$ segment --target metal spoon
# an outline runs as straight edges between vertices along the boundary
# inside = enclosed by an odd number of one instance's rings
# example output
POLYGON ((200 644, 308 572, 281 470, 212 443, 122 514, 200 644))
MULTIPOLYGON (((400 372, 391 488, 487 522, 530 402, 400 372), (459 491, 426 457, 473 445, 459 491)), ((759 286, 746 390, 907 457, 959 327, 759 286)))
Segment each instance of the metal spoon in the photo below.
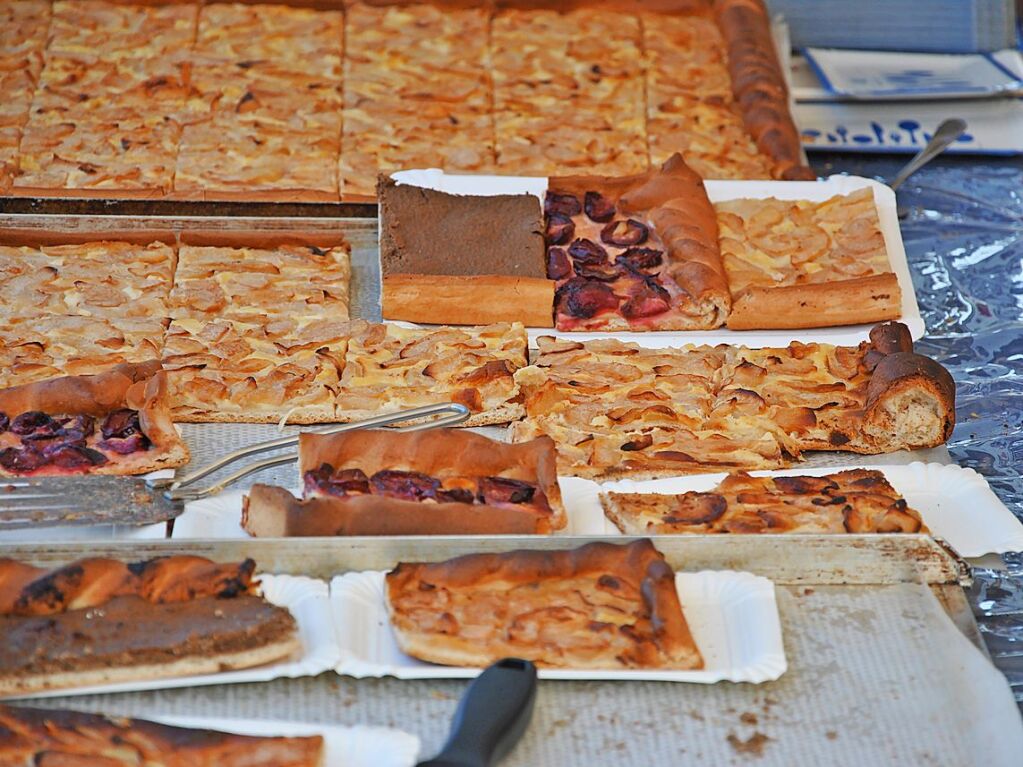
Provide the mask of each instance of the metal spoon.
POLYGON ((913 157, 888 184, 893 190, 897 190, 909 177, 941 153, 967 130, 967 123, 959 118, 951 118, 942 122, 935 131, 932 137, 919 153, 913 157))

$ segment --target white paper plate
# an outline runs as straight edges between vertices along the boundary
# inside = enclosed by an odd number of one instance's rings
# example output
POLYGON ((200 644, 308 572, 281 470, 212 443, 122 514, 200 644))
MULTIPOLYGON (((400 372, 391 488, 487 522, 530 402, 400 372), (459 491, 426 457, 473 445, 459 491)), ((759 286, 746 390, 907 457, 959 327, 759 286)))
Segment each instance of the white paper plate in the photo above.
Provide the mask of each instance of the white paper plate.
POLYGON ((188 717, 145 717, 153 721, 173 726, 214 730, 236 734, 269 737, 288 737, 320 735, 324 738, 324 767, 411 767, 416 763, 421 745, 418 736, 398 729, 360 725, 352 726, 328 725, 246 719, 188 717))
MULTIPOLYGON (((599 670, 539 669, 538 674, 541 679, 585 680, 667 681, 711 684, 720 681, 761 683, 779 678, 787 669, 774 588, 771 580, 744 572, 706 571, 676 574, 676 584, 690 630, 705 662, 705 669, 690 671, 656 670, 599 670)), ((340 674, 358 678, 390 676, 405 679, 440 678, 469 678, 477 676, 483 669, 429 664, 407 656, 399 650, 387 614, 384 595, 384 571, 364 571, 340 575, 331 582, 331 604, 342 657, 335 670, 340 674)))
MULTIPOLYGON (((828 453, 814 458, 826 459, 826 465, 804 465, 782 470, 750 472, 756 475, 820 475, 855 468, 867 468, 881 470, 892 484, 922 516, 933 535, 943 539, 963 557, 977 557, 989 554, 1023 550, 1023 525, 994 494, 983 476, 973 470, 955 465, 917 460, 902 464, 880 462, 888 456, 859 456, 854 464, 848 463, 853 456, 828 453)), ((577 477, 558 477, 569 523, 554 536, 620 536, 620 531, 604 515, 597 496, 602 489, 624 492, 672 493, 710 490, 725 477, 724 472, 644 481, 623 480, 603 484, 577 477)), ((189 503, 174 527, 174 539, 249 539, 240 522, 243 491, 229 491, 205 500, 189 503)), ((914 456, 921 457, 931 451, 903 453, 907 462, 914 456)))
MULTIPOLYGON (((870 467, 882 472, 894 487, 921 516, 933 536, 944 539, 962 557, 978 557, 988 554, 1023 550, 1023 525, 996 496, 982 475, 973 470, 955 465, 915 462, 907 465, 886 465, 870 467)), ((619 531, 603 514, 598 495, 601 491, 668 494, 710 490, 728 475, 719 473, 643 481, 622 480, 601 485, 576 478, 559 480, 565 505, 570 517, 575 517, 578 525, 586 528, 584 535, 621 535, 619 531)), ((750 472, 758 476, 823 475, 859 466, 807 468, 750 472)))
MULTIPOLYGON (((822 181, 739 181, 709 180, 705 182, 709 198, 714 202, 743 198, 768 198, 822 201, 839 194, 848 194, 866 187, 873 188, 889 259, 902 291, 902 322, 908 326, 914 339, 921 337, 925 329, 916 299, 899 226, 894 191, 875 180, 853 176, 832 176, 822 181)), ((535 346, 537 336, 552 335, 579 340, 610 338, 633 342, 648 348, 675 347, 690 344, 714 344, 723 343, 756 347, 788 345, 792 340, 854 345, 867 338, 872 324, 830 328, 736 331, 723 328, 710 331, 667 331, 599 333, 589 332, 558 332, 550 328, 527 328, 530 344, 535 346)), ((532 194, 543 199, 547 185, 547 178, 448 174, 436 169, 402 171, 391 175, 398 182, 455 194, 491 195, 500 194, 532 194)))
MULTIPOLYGON (((247 539, 252 537, 241 527, 241 515, 243 498, 247 491, 237 490, 229 490, 208 498, 187 503, 184 511, 175 522, 172 538, 176 540, 187 539, 247 539)), ((293 491, 296 496, 300 496, 300 491, 293 491)))
MULTIPOLYGON (((809 151, 842 151, 911 154, 923 148, 931 134, 944 119, 954 115, 967 121, 968 131, 945 151, 963 154, 1011 155, 1023 153, 1023 100, 1017 98, 870 102, 843 100, 825 89, 805 59, 796 55, 791 62, 792 91, 797 101, 792 108, 794 119, 799 127, 804 148, 809 151)), ((991 55, 1017 77, 1023 78, 1023 53, 1006 49, 991 55)))
POLYGON ((225 671, 220 673, 155 680, 142 680, 112 684, 54 690, 13 697, 18 698, 38 698, 172 688, 267 681, 278 678, 293 678, 317 675, 334 667, 340 657, 330 616, 330 607, 327 584, 323 581, 301 576, 259 574, 263 595, 269 602, 288 609, 296 620, 302 649, 299 655, 270 664, 242 670, 225 671))
MULTIPOLYGON (((843 95, 829 90, 825 87, 816 71, 801 53, 797 52, 787 59, 789 89, 797 105, 814 102, 843 102, 851 106, 858 105, 868 111, 873 108, 898 107, 910 108, 923 105, 924 101, 911 99, 888 101, 856 102, 843 95)), ((946 93, 926 99, 943 102, 946 109, 946 117, 953 112, 964 119, 973 107, 985 100, 992 104, 998 100, 981 93, 979 98, 971 93, 961 99, 946 93), (955 110, 967 110, 966 114, 955 110)), ((1023 80, 1023 52, 1012 49, 1003 49, 989 54, 997 66, 1004 68, 1011 78, 1023 80)), ((984 127, 969 121, 971 129, 984 127)), ((948 151, 957 151, 962 145, 954 145, 948 151)), ((805 127, 797 118, 796 123, 801 127, 805 127)))
POLYGON ((801 52, 824 90, 839 97, 860 100, 904 100, 946 98, 980 98, 1004 95, 1018 91, 1023 85, 1018 77, 990 53, 956 54, 853 50, 808 47, 801 52))

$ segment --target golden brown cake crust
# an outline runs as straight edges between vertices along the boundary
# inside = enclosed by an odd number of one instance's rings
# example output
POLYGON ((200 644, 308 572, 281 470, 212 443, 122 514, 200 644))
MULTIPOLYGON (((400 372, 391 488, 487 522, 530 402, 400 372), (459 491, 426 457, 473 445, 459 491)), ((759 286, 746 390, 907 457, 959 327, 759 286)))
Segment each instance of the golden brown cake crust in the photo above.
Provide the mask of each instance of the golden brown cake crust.
POLYGON ((452 503, 422 503, 371 495, 348 498, 316 497, 305 500, 297 499, 285 488, 256 484, 243 499, 242 526, 253 537, 303 537, 429 535, 528 535, 550 532, 550 523, 528 509, 452 503))
POLYGON ((732 330, 763 329, 798 329, 863 324, 897 318, 901 313, 901 289, 896 274, 890 273, 827 283, 805 284, 771 288, 752 287, 733 299, 732 308, 727 320, 727 327, 732 330))
POLYGON ((0 410, 10 415, 35 410, 52 413, 103 415, 113 409, 123 406, 128 392, 135 383, 148 381, 162 369, 159 360, 142 363, 124 363, 112 367, 108 372, 89 376, 68 376, 0 390, 0 410))
POLYGON ((469 555, 434 564, 400 564, 386 576, 387 601, 392 623, 403 651, 421 659, 448 664, 482 665, 506 655, 530 659, 539 665, 584 668, 701 668, 703 662, 681 611, 673 571, 648 539, 623 545, 595 542, 572 550, 550 551, 519 550, 505 553, 469 555))
POLYGON ((359 470, 368 478, 382 471, 415 472, 439 480, 452 480, 456 486, 475 486, 477 479, 494 477, 530 483, 538 491, 527 503, 495 502, 471 503, 424 501, 367 493, 338 497, 307 489, 305 500, 299 501, 281 488, 254 486, 245 503, 242 526, 255 536, 324 535, 545 534, 564 527, 567 521, 556 476, 556 454, 553 441, 548 436, 517 444, 502 443, 474 433, 455 429, 432 429, 420 431, 359 430, 331 435, 302 434, 299 440, 299 469, 302 476, 327 464, 332 471, 359 470))
POLYGON ((761 151, 774 160, 774 178, 790 180, 814 180, 816 176, 811 169, 803 164, 801 142, 789 110, 788 93, 775 50, 766 8, 761 0, 713 0, 715 18, 728 46, 728 62, 734 96, 740 107, 747 130, 751 133, 761 151))
POLYGON ((653 350, 614 340, 576 342, 540 337, 537 361, 515 374, 525 398, 526 419, 512 426, 512 439, 517 440, 548 434, 558 445, 560 472, 604 479, 619 477, 647 478, 713 470, 779 468, 809 450, 835 450, 872 454, 935 447, 948 439, 955 421, 954 382, 940 364, 912 352, 908 329, 898 322, 875 326, 870 340, 855 347, 794 343, 784 348, 752 349, 726 345, 653 350))
POLYGON ((729 475, 711 491, 670 494, 606 492, 599 495, 605 514, 626 535, 676 534, 755 534, 928 532, 917 512, 907 506, 906 502, 879 470, 854 469, 820 476, 751 476, 743 472, 729 475))
POLYGON ((105 716, 64 710, 50 710, 0 705, 0 763, 12 767, 55 764, 58 760, 69 759, 75 764, 85 764, 86 759, 101 760, 104 766, 123 767, 143 763, 157 767, 172 767, 186 764, 192 767, 256 767, 263 765, 278 767, 320 767, 323 749, 322 736, 296 737, 245 736, 211 730, 175 727, 144 720, 105 716))
MULTIPOLYGON (((107 372, 95 375, 61 377, 0 390, 0 411, 13 420, 20 413, 40 411, 49 415, 76 415, 103 416, 123 408, 137 411, 142 431, 152 444, 149 449, 124 455, 108 453, 106 463, 88 468, 87 474, 140 474, 159 469, 181 466, 189 460, 189 451, 171 421, 166 392, 166 376, 158 360, 144 363, 126 363, 114 366, 107 372)), ((34 474, 63 473, 67 471, 47 465, 34 470, 34 474)), ((13 476, 12 472, 0 467, 0 476, 13 476)))
POLYGON ((431 324, 482 325, 506 322, 520 322, 529 327, 553 327, 554 281, 540 278, 496 275, 452 276, 395 273, 383 277, 383 316, 388 319, 431 324))
POLYGON ((100 558, 80 560, 48 572, 10 559, 0 560, 0 630, 6 641, 0 649, 0 695, 207 673, 279 661, 301 648, 295 620, 287 610, 267 602, 254 591, 252 560, 223 564, 192 556, 174 556, 133 563, 100 558))

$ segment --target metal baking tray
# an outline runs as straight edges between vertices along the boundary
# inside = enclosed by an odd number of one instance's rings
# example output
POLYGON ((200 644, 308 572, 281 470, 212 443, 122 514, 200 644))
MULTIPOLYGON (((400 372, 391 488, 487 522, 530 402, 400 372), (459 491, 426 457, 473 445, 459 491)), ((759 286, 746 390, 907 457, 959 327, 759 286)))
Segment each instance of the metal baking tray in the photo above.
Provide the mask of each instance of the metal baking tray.
MULTIPOLYGON (((951 551, 927 535, 901 535, 795 536, 773 535, 751 536, 663 536, 652 539, 674 569, 690 571, 721 569, 748 571, 783 584, 859 585, 897 583, 963 586, 970 582, 969 570, 951 551)), ((108 556, 126 561, 185 553, 226 561, 252 557, 263 571, 326 578, 348 571, 391 569, 400 561, 438 561, 472 553, 512 551, 517 549, 558 550, 581 546, 594 538, 525 536, 434 536, 426 537, 288 538, 269 539, 116 541, 79 543, 13 544, 4 547, 5 555, 52 567, 82 556, 108 556)), ((613 543, 627 543, 635 538, 614 538, 613 543)))
MULTIPOLYGON (((940 764, 1013 764, 983 757, 1000 738, 967 737, 980 722, 1019 720, 1004 681, 983 657, 983 644, 962 588, 957 584, 958 564, 925 536, 854 537, 846 548, 813 541, 757 564, 762 552, 748 551, 738 536, 721 536, 721 544, 739 548, 717 559, 696 540, 660 539, 655 543, 675 568, 690 570, 748 566, 774 576, 790 668, 780 680, 762 685, 731 684, 674 686, 641 682, 545 682, 534 724, 507 765, 551 764, 628 765, 691 763, 679 751, 700 747, 699 764, 734 764, 740 747, 761 732, 768 737, 761 763, 774 767, 818 764, 849 765, 884 763, 879 754, 911 764, 922 743, 936 744, 954 759, 940 764), (889 727, 894 707, 911 718, 905 729, 889 727), (928 565, 919 568, 906 559, 926 551, 928 565)), ((444 735, 434 724, 449 715, 465 683, 455 680, 347 679, 325 674, 315 678, 189 689, 53 699, 47 705, 136 716, 230 710, 241 716, 266 717, 266 711, 288 711, 291 718, 312 722, 358 721, 376 724, 398 721, 424 738, 424 754, 436 752, 444 735)), ((504 540, 427 539, 411 540, 361 539, 90 543, 4 546, 2 554, 50 568, 87 556, 111 556, 126 561, 183 553, 226 561, 251 555, 260 571, 300 573, 322 578, 352 570, 389 568, 399 559, 437 559, 471 551, 580 545, 584 541, 515 538, 504 540)))
MULTIPOLYGON (((748 570, 781 582, 866 583, 911 581, 937 584, 968 583, 968 570, 951 552, 929 537, 917 535, 807 536, 699 536, 661 537, 656 540, 676 567, 688 569, 727 568, 748 570)), ((343 237, 352 246, 352 317, 380 321, 380 279, 376 219, 309 217, 237 217, 10 214, 0 213, 0 244, 8 235, 20 240, 100 237, 114 233, 129 233, 134 237, 186 238, 194 231, 229 237, 233 232, 243 237, 299 232, 318 237, 343 237)), ((442 558, 482 550, 504 550, 523 547, 562 548, 581 543, 583 539, 560 537, 508 538, 463 537, 193 541, 110 543, 110 552, 124 551, 126 556, 143 556, 150 545, 234 557, 253 556, 267 567, 282 572, 306 572, 326 577, 339 568, 358 569, 391 567, 401 558, 442 558)), ((237 448, 297 431, 299 427, 264 424, 184 424, 181 431, 192 452, 191 463, 179 471, 183 474, 237 448)), ((283 467, 259 474, 257 480, 291 487, 296 481, 294 467, 283 467)), ((891 457, 864 457, 863 464, 900 460, 949 460, 943 448, 898 459, 891 457)), ((854 458, 844 454, 815 453, 805 466, 847 465, 854 458)), ((480 431, 500 439, 505 430, 490 426, 480 431)), ((75 544, 53 544, 55 552, 73 552, 75 544)), ((90 542, 90 549, 98 552, 109 544, 90 542)), ((123 524, 131 524, 132 509, 126 509, 123 524)))
MULTIPOLYGON (((15 204, 0 198, 0 244, 11 241, 54 241, 64 237, 79 239, 129 235, 141 239, 148 237, 165 241, 203 232, 226 240, 236 233, 241 239, 256 236, 274 237, 299 234, 317 238, 342 238, 350 244, 352 273, 350 304, 350 317, 376 321, 381 320, 379 252, 377 232, 376 206, 367 206, 373 210, 372 218, 342 218, 316 215, 307 217, 224 215, 210 216, 188 215, 86 215, 55 213, 10 213, 5 210, 15 204)), ((224 203, 229 207, 257 207, 262 210, 274 204, 242 204, 224 203)), ((119 203, 109 206, 132 205, 148 207, 149 203, 119 203)), ((171 203, 174 207, 192 208, 194 203, 171 203)))
MULTIPOLYGON (((376 202, 361 195, 342 196, 338 202, 308 201, 310 197, 322 201, 323 193, 284 190, 252 191, 253 198, 266 201, 245 201, 246 192, 209 192, 207 196, 198 200, 195 193, 184 194, 171 192, 161 197, 148 196, 145 190, 55 189, 49 190, 28 190, 21 194, 0 194, 0 213, 108 214, 142 216, 205 216, 302 216, 325 217, 376 217, 376 202)), ((376 6, 425 4, 461 8, 467 7, 540 9, 544 10, 588 8, 637 12, 644 10, 667 13, 690 12, 703 4, 698 0, 659 0, 655 3, 645 3, 634 0, 562 0, 546 4, 528 0, 503 0, 496 4, 479 0, 362 0, 368 5, 376 6)), ((788 112, 799 137, 799 126, 795 122, 795 100, 791 93, 790 39, 788 26, 780 16, 771 18, 768 8, 768 17, 778 69, 788 88, 788 112)), ((248 4, 259 5, 272 3, 325 10, 341 10, 347 5, 346 0, 244 0, 248 4)), ((802 164, 809 167, 805 147, 800 143, 795 148, 802 164)), ((194 0, 162 0, 169 3, 188 3, 194 0)), ((132 0, 140 5, 153 0, 132 0)), ((212 2, 231 2, 231 0, 208 0, 212 2)))

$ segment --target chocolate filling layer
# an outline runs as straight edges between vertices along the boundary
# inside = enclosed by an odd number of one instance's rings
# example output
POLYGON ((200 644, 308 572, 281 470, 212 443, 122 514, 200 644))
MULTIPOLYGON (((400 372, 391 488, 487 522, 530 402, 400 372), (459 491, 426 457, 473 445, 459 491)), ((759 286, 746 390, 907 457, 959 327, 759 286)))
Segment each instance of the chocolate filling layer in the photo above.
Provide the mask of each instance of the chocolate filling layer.
POLYGON ((381 211, 381 262, 383 274, 463 275, 501 275, 546 279, 544 232, 540 203, 534 195, 460 196, 408 185, 398 185, 389 179, 382 179, 377 187, 381 211), (491 236, 494 231, 500 231, 500 237, 491 236))
POLYGON ((283 639, 296 630, 295 620, 286 609, 275 606, 256 596, 243 595, 232 599, 203 598, 186 602, 154 605, 134 596, 116 597, 100 607, 69 611, 56 615, 33 617, 0 616, 0 676, 18 676, 172 662, 191 657, 200 657, 255 649, 283 639))

